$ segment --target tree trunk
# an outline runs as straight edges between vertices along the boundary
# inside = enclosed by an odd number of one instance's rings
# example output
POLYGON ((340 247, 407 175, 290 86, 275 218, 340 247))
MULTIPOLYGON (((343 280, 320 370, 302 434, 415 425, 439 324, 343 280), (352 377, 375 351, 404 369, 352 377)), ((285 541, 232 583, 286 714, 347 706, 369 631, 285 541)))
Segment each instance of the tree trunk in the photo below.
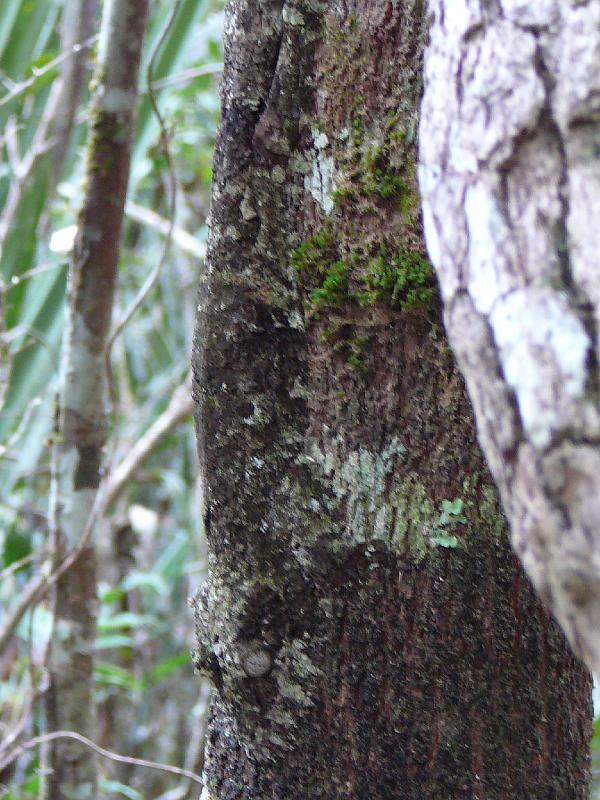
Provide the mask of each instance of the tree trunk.
POLYGON ((513 543, 538 590, 557 616, 578 654, 600 674, 600 437, 598 321, 600 317, 600 236, 596 209, 600 192, 598 98, 600 79, 597 63, 600 46, 600 2, 506 2, 494 5, 469 0, 462 4, 435 0, 421 129, 421 180, 428 245, 439 274, 448 331, 474 403, 482 444, 512 524, 513 543))
MULTIPOLYGON (((87 184, 70 271, 69 310, 62 352, 59 424, 53 454, 53 477, 51 497, 51 531, 55 562, 59 564, 89 534, 90 516, 95 503, 101 478, 106 426, 105 411, 106 383, 104 350, 110 326, 120 246, 120 233, 129 174, 131 142, 134 127, 140 58, 149 0, 108 0, 104 6, 87 151, 87 184)), ((59 578, 54 593, 54 626, 48 664, 49 680, 44 699, 44 733, 70 729, 94 739, 93 655, 96 631, 96 562, 93 538, 89 538, 76 562, 59 578)), ((74 797, 91 800, 97 795, 96 755, 87 747, 64 737, 47 744, 43 751, 43 800, 74 797)))
POLYGON ((535 596, 511 553, 495 493, 476 444, 469 404, 443 335, 435 282, 424 254, 415 172, 415 140, 426 22, 421 1, 316 3, 311 0, 231 0, 227 10, 223 115, 217 147, 207 271, 202 277, 194 359, 199 448, 205 493, 205 522, 210 551, 208 584, 197 599, 197 666, 211 675, 218 691, 209 726, 203 800, 332 798, 339 799, 587 798, 589 777, 590 679, 535 596))

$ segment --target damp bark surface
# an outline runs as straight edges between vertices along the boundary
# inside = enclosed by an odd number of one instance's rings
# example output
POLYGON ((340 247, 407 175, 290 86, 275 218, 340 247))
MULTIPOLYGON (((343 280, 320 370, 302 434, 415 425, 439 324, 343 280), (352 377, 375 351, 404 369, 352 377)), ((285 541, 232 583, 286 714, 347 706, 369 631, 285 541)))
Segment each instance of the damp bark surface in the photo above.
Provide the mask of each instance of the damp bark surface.
POLYGON ((587 798, 589 789, 590 679, 531 588, 509 546, 504 518, 476 441, 470 405, 443 333, 439 295, 422 237, 415 165, 422 54, 428 26, 421 2, 322 3, 311 0, 277 2, 232 0, 227 7, 222 121, 217 146, 208 256, 201 282, 194 354, 194 386, 210 576, 196 600, 196 666, 211 675, 217 689, 209 727, 202 800, 331 798, 342 799, 587 798))
POLYGON ((453 3, 435 0, 429 4, 433 21, 428 51, 420 140, 420 175, 428 247, 440 279, 449 336, 473 401, 481 442, 511 522, 513 543, 535 585, 560 622, 576 651, 596 673, 600 669, 600 434, 598 323, 600 319, 600 275, 598 219, 600 130, 599 105, 600 2, 556 2, 552 0, 453 3))

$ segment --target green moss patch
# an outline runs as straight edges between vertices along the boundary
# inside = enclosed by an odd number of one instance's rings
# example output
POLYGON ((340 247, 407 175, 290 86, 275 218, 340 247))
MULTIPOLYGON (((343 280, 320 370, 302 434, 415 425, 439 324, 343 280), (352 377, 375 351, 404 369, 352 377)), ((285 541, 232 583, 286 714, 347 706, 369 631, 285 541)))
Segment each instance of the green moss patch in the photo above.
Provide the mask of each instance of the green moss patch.
POLYGON ((428 309, 435 299, 436 285, 432 267, 428 259, 421 253, 405 247, 393 250, 383 243, 374 252, 367 245, 353 249, 346 255, 341 254, 337 246, 330 226, 326 226, 293 253, 292 262, 297 272, 300 285, 307 293, 307 307, 315 311, 329 307, 340 307, 349 304, 364 307, 380 304, 403 311, 428 309))

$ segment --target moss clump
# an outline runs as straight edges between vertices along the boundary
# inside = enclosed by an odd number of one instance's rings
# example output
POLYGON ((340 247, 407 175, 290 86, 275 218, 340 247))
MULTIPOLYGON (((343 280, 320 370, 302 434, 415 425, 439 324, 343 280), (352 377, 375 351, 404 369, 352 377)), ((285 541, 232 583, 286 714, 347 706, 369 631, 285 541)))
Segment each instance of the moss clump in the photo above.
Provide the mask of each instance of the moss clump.
POLYGON ((336 253, 331 225, 327 224, 318 232, 297 248, 292 255, 292 263, 294 267, 299 274, 320 271, 323 262, 331 260, 331 256, 336 253))
POLYGON ((331 227, 326 226, 297 249, 292 256, 292 262, 298 274, 301 287, 309 292, 308 307, 315 311, 328 307, 338 307, 348 304, 364 307, 380 304, 399 310, 416 310, 429 308, 435 299, 435 281, 430 261, 419 252, 404 247, 396 251, 390 251, 384 243, 374 253, 366 246, 354 249, 346 256, 340 253, 334 239, 331 227))
POLYGON ((388 254, 385 248, 381 248, 379 253, 366 261, 361 277, 362 288, 356 291, 355 298, 362 307, 386 301, 393 307, 397 307, 403 310, 429 308, 434 300, 435 292, 435 283, 431 264, 421 253, 404 248, 395 253, 388 254))
POLYGON ((347 361, 351 368, 361 373, 366 374, 368 371, 368 367, 364 347, 369 344, 369 337, 361 337, 348 341, 348 348, 349 352, 347 357, 347 361))
POLYGON ((381 198, 383 200, 398 199, 402 202, 404 197, 411 196, 411 206, 415 182, 413 159, 405 140, 405 131, 399 123, 397 115, 389 116, 386 127, 382 135, 384 140, 379 144, 368 144, 365 140, 365 132, 363 119, 358 116, 353 119, 349 148, 345 153, 346 171, 348 185, 340 187, 334 200, 341 204, 346 199, 357 199, 361 196, 367 199, 381 198))
POLYGON ((322 286, 314 289, 311 293, 311 301, 315 307, 322 307, 328 305, 341 305, 348 294, 348 285, 349 281, 350 265, 346 262, 338 260, 332 263, 329 267, 325 275, 322 286))
POLYGON ((341 189, 337 189, 332 192, 331 196, 333 203, 337 206, 341 206, 348 202, 356 200, 356 194, 350 187, 345 187, 341 189))
POLYGON ((92 113, 90 121, 91 137, 87 152, 88 166, 88 171, 98 173, 104 176, 108 175, 114 167, 114 144, 122 141, 123 133, 123 127, 117 115, 111 112, 95 109, 92 113))
POLYGON ((391 160, 390 148, 385 144, 383 147, 374 147, 367 150, 363 153, 358 170, 358 182, 363 193, 367 195, 377 195, 384 200, 394 197, 399 197, 409 190, 407 182, 401 175, 391 160))

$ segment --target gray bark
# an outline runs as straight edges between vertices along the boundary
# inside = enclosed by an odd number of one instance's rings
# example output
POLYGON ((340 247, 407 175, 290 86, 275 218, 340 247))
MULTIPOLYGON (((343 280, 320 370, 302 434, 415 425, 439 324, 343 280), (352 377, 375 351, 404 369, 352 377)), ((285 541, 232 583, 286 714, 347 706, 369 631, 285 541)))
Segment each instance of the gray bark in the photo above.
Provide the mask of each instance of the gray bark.
POLYGON ((433 22, 427 56, 420 136, 420 177, 427 244, 439 277, 448 334, 473 402, 480 440, 511 522, 513 543, 535 585, 564 628, 576 653, 600 674, 600 429, 597 325, 600 313, 600 228, 597 207, 600 200, 600 70, 600 2, 500 0, 495 2, 433 0, 430 4, 433 22))
POLYGON ((222 123, 218 137, 207 263, 201 279, 194 357, 194 381, 209 560, 209 582, 197 599, 197 667, 211 675, 218 690, 210 718, 202 800, 342 800, 440 800, 588 797, 589 677, 539 603, 510 552, 494 490, 475 443, 469 404, 440 327, 440 308, 430 266, 425 259, 415 174, 415 139, 426 23, 420 1, 231 0, 227 11, 222 123))

